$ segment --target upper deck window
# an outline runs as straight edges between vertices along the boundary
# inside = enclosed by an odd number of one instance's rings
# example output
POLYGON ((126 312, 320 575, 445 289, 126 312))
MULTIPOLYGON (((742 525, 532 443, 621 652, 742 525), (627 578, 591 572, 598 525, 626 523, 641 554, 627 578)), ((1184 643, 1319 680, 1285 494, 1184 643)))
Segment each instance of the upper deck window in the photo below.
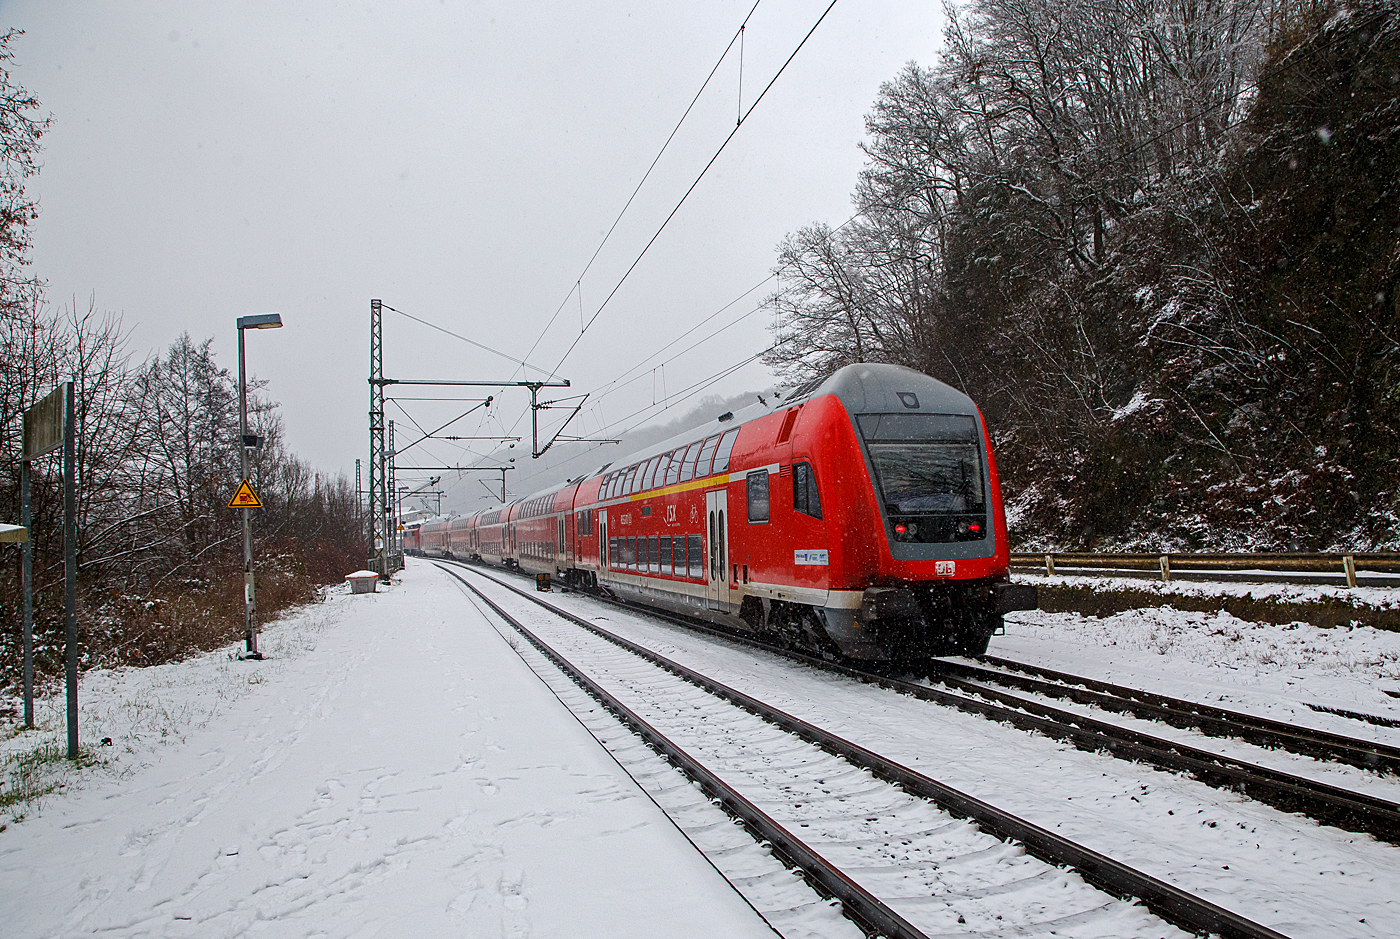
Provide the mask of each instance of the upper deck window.
POLYGON ((725 473, 729 470, 730 458, 739 430, 735 428, 726 432, 722 438, 716 451, 711 472, 715 474, 725 473))
POLYGON ((703 478, 710 475, 710 469, 714 453, 720 440, 720 435, 716 435, 705 440, 698 458, 696 472, 696 478, 703 478))
POLYGON ((681 482, 689 481, 694 477, 695 467, 695 461, 701 446, 701 442, 697 442, 690 445, 687 449, 683 458, 681 473, 679 480, 681 482))
POLYGON ((684 447, 671 452, 671 461, 668 466, 666 474, 666 485, 673 485, 679 481, 684 447))

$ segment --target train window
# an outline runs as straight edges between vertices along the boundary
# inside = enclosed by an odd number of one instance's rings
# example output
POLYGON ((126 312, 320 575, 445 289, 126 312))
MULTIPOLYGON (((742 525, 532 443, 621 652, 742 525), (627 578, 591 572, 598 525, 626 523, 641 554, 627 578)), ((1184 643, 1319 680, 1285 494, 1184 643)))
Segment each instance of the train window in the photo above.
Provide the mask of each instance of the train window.
POLYGON ((642 491, 646 491, 653 488, 654 478, 660 462, 660 457, 654 457, 647 463, 645 473, 641 487, 642 491))
POLYGON ((671 462, 672 464, 671 454, 664 454, 660 457, 658 466, 653 483, 655 487, 659 488, 665 485, 671 462))
POLYGON ((608 547, 610 566, 615 569, 619 566, 618 538, 609 538, 608 543, 608 547))
POLYGON ((750 523, 768 523, 770 515, 769 483, 767 469, 761 469, 749 473, 746 478, 747 512, 747 518, 750 523))
POLYGON ((682 459, 682 465, 680 479, 679 481, 684 482, 693 479, 695 468, 695 461, 701 446, 701 442, 697 442, 690 445, 687 449, 682 459))
POLYGON ((695 474, 697 478, 703 478, 710 475, 710 467, 716 447, 720 439, 720 434, 705 440, 700 451, 695 474))
POLYGON ((792 472, 793 490, 793 503, 795 511, 819 519, 823 517, 813 467, 807 462, 798 462, 793 464, 792 472))
POLYGON ((639 466, 633 465, 628 470, 620 495, 626 495, 635 492, 639 466))
POLYGON ((730 458, 739 429, 735 428, 726 432, 720 442, 716 451, 711 472, 715 474, 725 473, 729 470, 730 458))
POLYGON ((669 575, 673 573, 673 542, 670 535, 660 537, 660 573, 669 575))
POLYGON ((679 450, 673 451, 669 455, 671 460, 667 468, 666 477, 666 485, 672 485, 678 482, 680 473, 683 453, 683 449, 679 450))
POLYGON ((703 579, 704 575, 703 558, 703 540, 701 534, 693 534, 688 536, 686 540, 688 549, 689 560, 688 569, 688 577, 695 579, 703 579))
POLYGON ((650 536, 647 538, 648 552, 648 571, 657 573, 660 569, 660 564, 659 541, 658 536, 650 536))

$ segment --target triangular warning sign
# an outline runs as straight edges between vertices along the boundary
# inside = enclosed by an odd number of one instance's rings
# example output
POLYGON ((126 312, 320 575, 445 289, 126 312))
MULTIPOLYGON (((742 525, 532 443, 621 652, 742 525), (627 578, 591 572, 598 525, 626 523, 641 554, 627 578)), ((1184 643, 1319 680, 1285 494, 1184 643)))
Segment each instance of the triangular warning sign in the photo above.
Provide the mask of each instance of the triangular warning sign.
POLYGON ((243 479, 234 495, 228 504, 230 508, 263 508, 258 497, 252 489, 247 479, 243 479))

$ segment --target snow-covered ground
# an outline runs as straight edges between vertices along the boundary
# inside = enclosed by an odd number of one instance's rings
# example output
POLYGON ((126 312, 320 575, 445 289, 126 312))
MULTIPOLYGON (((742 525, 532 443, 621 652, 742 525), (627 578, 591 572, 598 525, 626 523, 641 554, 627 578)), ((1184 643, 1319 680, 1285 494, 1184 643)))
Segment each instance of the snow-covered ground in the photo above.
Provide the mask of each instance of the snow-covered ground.
MULTIPOLYGON (((1283 626, 1245 621, 1225 612, 1205 613, 1178 610, 1167 606, 1127 611, 1102 618, 1069 613, 1026 612, 1007 614, 1005 635, 993 638, 989 653, 1010 659, 1260 715, 1400 746, 1400 730, 1318 711, 1308 705, 1364 713, 1390 721, 1400 717, 1400 633, 1366 627, 1325 629, 1302 623, 1283 626)), ((1365 602, 1376 607, 1400 605, 1400 590, 1369 590, 1365 602)), ((1290 591, 1286 596, 1302 599, 1328 588, 1269 586, 1264 591, 1290 591)), ((1248 585, 1213 585, 1218 593, 1248 585)))
MULTIPOLYGON (((116 936, 773 936, 769 929, 438 570, 414 563, 389 593, 335 597, 267 628, 263 663, 233 661, 225 651, 173 666, 86 675, 82 688, 83 741, 114 740, 96 751, 107 760, 0 832, 0 932, 8 939, 100 934, 116 936)), ((62 712, 45 708, 40 737, 63 740, 62 712)), ((6 740, 6 747, 34 746, 33 734, 6 740)))
MULTIPOLYGON (((237 662, 225 651, 163 668, 89 673, 83 680, 82 732, 104 764, 84 771, 0 832, 0 934, 13 938, 108 933, 118 936, 771 935, 768 927, 560 702, 444 574, 414 561, 388 593, 355 597, 341 593, 267 628, 265 663, 237 662)), ((626 614, 592 610, 609 625, 698 667, 722 666, 721 680, 778 698, 789 710, 865 740, 927 773, 1297 936, 1395 935, 1400 924, 1400 849, 1313 823, 1196 783, 805 670, 626 614)), ((1400 731, 1315 712, 1307 702, 1400 717, 1400 637, 1375 630, 1268 626, 1160 607, 1098 619, 1067 614, 1013 613, 993 654, 1400 744, 1400 731)), ((39 733, 4 736, 0 755, 64 740, 61 701, 40 709, 39 733)), ((584 609, 587 598, 555 594, 551 599, 584 609)), ((1370 777, 1380 790, 1398 782, 1370 777)))

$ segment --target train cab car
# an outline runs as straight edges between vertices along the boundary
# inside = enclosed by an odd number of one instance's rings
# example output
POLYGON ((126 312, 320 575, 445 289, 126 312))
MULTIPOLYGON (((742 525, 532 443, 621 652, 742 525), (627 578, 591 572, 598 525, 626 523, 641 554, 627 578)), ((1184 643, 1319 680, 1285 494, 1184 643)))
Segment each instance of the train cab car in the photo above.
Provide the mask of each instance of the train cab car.
POLYGON ((618 595, 747 629, 795 645, 866 660, 983 652, 1006 612, 1035 606, 1034 589, 1010 584, 1006 528, 997 470, 985 424, 974 402, 954 389, 908 368, 863 364, 845 367, 818 385, 792 393, 786 402, 764 402, 641 453, 579 488, 575 511, 579 531, 596 532, 596 541, 575 544, 575 556, 597 560, 597 583, 618 595))
POLYGON ((765 464, 764 472, 746 471, 743 492, 745 512, 732 533, 733 564, 748 565, 739 575, 745 596, 760 599, 762 611, 750 601, 746 621, 858 658, 912 658, 951 653, 980 654, 1000 626, 1003 612, 1035 607, 1034 588, 1009 584, 1009 549, 999 479, 987 429, 978 408, 966 395, 923 374, 896 366, 859 364, 843 368, 809 392, 793 395, 783 410, 754 424, 750 462, 765 464))
POLYGON ((1035 608, 1035 589, 1009 583, 1009 548, 997 469, 983 417, 968 396, 932 378, 898 366, 855 364, 790 395, 717 417, 714 421, 557 488, 463 520, 470 528, 470 552, 452 554, 565 578, 565 582, 746 630, 791 645, 862 659, 909 659, 953 653, 980 654, 1008 611, 1035 608))

